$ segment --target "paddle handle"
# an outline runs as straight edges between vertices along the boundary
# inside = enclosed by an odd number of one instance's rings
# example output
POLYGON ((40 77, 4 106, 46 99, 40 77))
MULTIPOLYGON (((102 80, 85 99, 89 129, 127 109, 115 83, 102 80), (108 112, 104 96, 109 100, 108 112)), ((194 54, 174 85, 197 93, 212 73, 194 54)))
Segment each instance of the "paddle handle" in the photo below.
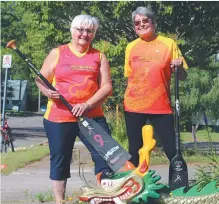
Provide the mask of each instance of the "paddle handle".
POLYGON ((180 147, 180 121, 179 123, 180 112, 179 95, 179 81, 178 74, 179 76, 179 71, 178 67, 175 67, 175 132, 176 146, 176 150, 178 154, 181 154, 180 147))
MULTIPOLYGON (((10 48, 14 50, 29 66, 32 71, 48 86, 48 88, 54 91, 56 91, 58 92, 46 78, 39 72, 28 58, 16 47, 16 41, 14 40, 12 40, 6 44, 6 48, 10 48)), ((64 97, 60 94, 59 98, 62 102, 68 109, 71 113, 73 107, 72 106, 64 97)), ((84 118, 81 116, 78 117, 79 121, 84 118)))

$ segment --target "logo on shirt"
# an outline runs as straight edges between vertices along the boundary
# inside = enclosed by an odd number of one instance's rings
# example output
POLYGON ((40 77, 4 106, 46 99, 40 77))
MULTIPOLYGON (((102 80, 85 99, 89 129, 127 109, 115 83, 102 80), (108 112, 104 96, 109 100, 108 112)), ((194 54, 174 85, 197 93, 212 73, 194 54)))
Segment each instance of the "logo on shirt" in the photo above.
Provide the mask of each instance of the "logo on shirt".
POLYGON ((94 66, 78 65, 72 65, 71 68, 73 70, 84 70, 87 71, 85 70, 90 71, 94 71, 94 66))
POLYGON ((132 59, 133 62, 140 61, 146 59, 142 56, 133 56, 132 59))
POLYGON ((157 56, 150 56, 146 57, 142 56, 133 56, 132 59, 133 62, 142 61, 158 60, 160 58, 157 56))

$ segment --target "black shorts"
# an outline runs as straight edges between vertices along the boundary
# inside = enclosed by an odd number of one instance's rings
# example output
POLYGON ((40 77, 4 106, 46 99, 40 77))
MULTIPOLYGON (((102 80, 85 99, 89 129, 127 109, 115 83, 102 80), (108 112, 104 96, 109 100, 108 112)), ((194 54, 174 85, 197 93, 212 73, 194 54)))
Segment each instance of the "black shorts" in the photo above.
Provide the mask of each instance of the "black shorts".
POLYGON ((171 161, 174 156, 176 151, 176 147, 174 126, 174 122, 173 115, 171 114, 148 114, 129 112, 126 111, 125 114, 126 128, 128 137, 129 147, 129 153, 130 153, 132 157, 130 160, 135 166, 138 166, 139 162, 139 154, 138 152, 140 148, 142 148, 143 144, 142 131, 142 127, 150 122, 150 123, 153 127, 154 131, 157 135, 163 147, 163 149, 169 160, 171 161))

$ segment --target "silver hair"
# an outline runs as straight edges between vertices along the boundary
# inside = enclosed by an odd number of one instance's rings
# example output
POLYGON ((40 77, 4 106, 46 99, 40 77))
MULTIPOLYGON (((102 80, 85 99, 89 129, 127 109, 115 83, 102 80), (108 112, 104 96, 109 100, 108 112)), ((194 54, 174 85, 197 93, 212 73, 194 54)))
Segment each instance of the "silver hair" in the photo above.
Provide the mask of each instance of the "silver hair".
POLYGON ((70 31, 71 33, 74 28, 78 28, 82 27, 85 28, 94 29, 95 31, 96 32, 99 27, 99 20, 95 17, 85 14, 80 14, 82 15, 75 16, 73 20, 72 21, 70 29, 70 31))
POLYGON ((149 18, 150 18, 150 19, 153 25, 154 24, 156 28, 157 25, 156 20, 156 16, 152 9, 151 8, 143 7, 137 7, 137 8, 136 10, 132 12, 132 18, 133 24, 136 16, 137 15, 143 15, 149 18))

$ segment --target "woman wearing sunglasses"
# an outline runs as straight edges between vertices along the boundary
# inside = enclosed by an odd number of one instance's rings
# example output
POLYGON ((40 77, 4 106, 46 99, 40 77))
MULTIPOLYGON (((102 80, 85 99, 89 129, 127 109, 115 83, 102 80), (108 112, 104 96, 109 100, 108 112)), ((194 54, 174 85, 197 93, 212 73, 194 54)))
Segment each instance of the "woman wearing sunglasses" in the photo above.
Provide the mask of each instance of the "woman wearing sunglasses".
POLYGON ((156 31, 157 26, 155 13, 150 8, 138 7, 132 14, 134 29, 139 38, 128 44, 125 53, 125 60, 124 75, 128 80, 127 87, 124 96, 124 104, 126 125, 129 144, 129 152, 132 156, 130 161, 136 166, 138 166, 139 160, 138 150, 143 146, 142 135, 142 128, 147 122, 149 120, 160 139, 165 153, 170 161, 175 154, 175 139, 173 113, 171 106, 170 93, 170 85, 172 72, 176 66, 179 70, 179 79, 184 80, 187 75, 185 69, 188 68, 186 63, 175 41, 169 38, 157 34, 156 31))

